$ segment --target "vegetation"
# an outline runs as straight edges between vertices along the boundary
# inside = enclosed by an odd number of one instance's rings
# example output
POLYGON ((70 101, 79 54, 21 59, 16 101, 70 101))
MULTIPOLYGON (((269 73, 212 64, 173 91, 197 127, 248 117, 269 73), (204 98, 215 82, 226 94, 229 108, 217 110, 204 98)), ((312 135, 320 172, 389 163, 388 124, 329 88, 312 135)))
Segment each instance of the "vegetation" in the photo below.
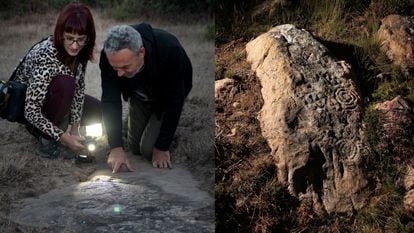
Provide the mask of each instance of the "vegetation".
POLYGON ((341 0, 304 0, 282 1, 287 3, 276 5, 268 5, 276 1, 252 0, 246 1, 217 1, 215 6, 216 30, 216 44, 218 45, 237 40, 248 41, 267 30, 276 25, 289 23, 308 30, 317 37, 327 41, 351 45, 357 48, 352 51, 359 69, 363 70, 367 80, 359 80, 363 85, 374 89, 368 90, 368 94, 372 95, 374 101, 381 101, 388 100, 391 96, 395 97, 397 93, 410 101, 414 101, 412 88, 414 83, 409 79, 404 79, 399 68, 390 65, 390 61, 380 51, 380 47, 375 34, 378 30, 382 18, 391 14, 414 15, 414 2, 409 0, 393 0, 389 1, 383 0, 353 0, 349 1, 341 0), (373 74, 383 74, 384 80, 373 80, 373 74))
POLYGON ((265 2, 278 2, 276 1, 254 0, 239 1, 227 0, 227 1, 215 1, 216 32, 217 40, 220 43, 240 38, 247 39, 253 37, 271 27, 275 25, 290 23, 294 24, 298 27, 309 29, 310 31, 314 32, 321 28, 332 36, 343 36, 345 40, 352 41, 356 37, 351 33, 344 34, 343 32, 350 32, 352 23, 359 17, 364 16, 368 23, 365 25, 373 29, 378 26, 379 20, 385 16, 390 14, 413 15, 414 9, 414 3, 410 0, 350 0, 346 1, 342 0, 302 0, 278 1, 287 3, 276 5, 271 5, 268 9, 265 2))
MULTIPOLYGON (((408 74, 399 67, 392 64, 381 50, 376 34, 380 26, 380 20, 389 14, 398 14, 404 16, 414 16, 414 0, 304 0, 278 1, 249 0, 245 1, 215 1, 216 35, 217 50, 231 46, 238 47, 234 44, 247 42, 277 25, 290 23, 307 30, 330 49, 330 45, 341 49, 332 52, 337 56, 348 61, 358 75, 357 80, 363 96, 364 125, 373 156, 368 165, 370 183, 372 187, 372 197, 366 208, 345 216, 317 216, 309 211, 301 212, 307 207, 300 205, 291 197, 275 188, 269 190, 269 184, 276 185, 272 179, 265 182, 259 178, 264 175, 250 173, 251 168, 241 168, 233 173, 233 181, 222 180, 230 174, 222 175, 220 169, 226 170, 226 161, 219 165, 216 175, 216 196, 219 202, 216 207, 217 232, 228 232, 232 227, 242 232, 288 232, 324 232, 414 232, 414 217, 404 210, 403 205, 404 188, 402 180, 407 164, 413 164, 414 147, 413 136, 413 116, 394 115, 391 119, 386 119, 383 113, 375 109, 376 104, 401 96, 412 108, 414 104, 414 83, 412 72, 408 74), (288 200, 292 202, 288 208, 284 203, 288 200), (245 194, 246 200, 241 198, 245 194), (268 205, 265 209, 264 201, 268 205), (256 192, 260 197, 255 196, 256 192)), ((242 62, 239 55, 229 51, 228 62, 216 63, 216 79, 232 76, 236 72, 229 64, 242 62)), ((232 161, 239 159, 232 154, 232 161)), ((240 155, 241 158, 248 155, 240 155)))
POLYGON ((43 13, 47 12, 51 9, 55 9, 60 10, 62 7, 71 2, 81 2, 95 8, 104 8, 108 10, 108 14, 119 20, 135 18, 139 15, 145 14, 148 12, 161 14, 170 13, 201 14, 212 15, 211 8, 212 10, 212 0, 187 0, 183 1, 177 0, 142 0, 138 1, 134 0, 82 0, 78 1, 70 0, 22 0, 18 1, 2 1, 0 4, 0 18, 7 18, 15 16, 22 16, 29 12, 32 13, 43 13))

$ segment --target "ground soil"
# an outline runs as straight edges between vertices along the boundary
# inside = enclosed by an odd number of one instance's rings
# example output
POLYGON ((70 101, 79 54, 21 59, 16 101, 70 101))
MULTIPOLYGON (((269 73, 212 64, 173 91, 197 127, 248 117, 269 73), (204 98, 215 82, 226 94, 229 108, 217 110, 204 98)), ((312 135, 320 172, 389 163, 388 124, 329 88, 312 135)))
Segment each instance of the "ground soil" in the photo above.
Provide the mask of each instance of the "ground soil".
POLYGON ((270 153, 270 149, 261 133, 260 125, 257 116, 263 104, 263 100, 261 96, 261 85, 245 60, 245 41, 234 41, 217 47, 215 55, 218 72, 216 70, 216 79, 230 78, 236 81, 233 89, 223 98, 216 98, 216 158, 216 232, 249 232, 253 230, 257 232, 264 232, 268 230, 267 226, 273 224, 267 224, 263 227, 261 221, 267 221, 271 214, 276 214, 273 207, 263 209, 261 205, 272 206, 274 195, 268 196, 266 191, 262 192, 263 187, 267 185, 276 187, 275 167, 270 153))
POLYGON ((251 156, 259 156, 263 154, 269 154, 270 150, 265 140, 261 135, 259 122, 256 117, 263 103, 263 100, 260 93, 261 86, 253 73, 246 64, 244 66, 234 61, 231 57, 233 53, 239 53, 243 54, 245 43, 231 43, 216 49, 215 55, 217 66, 223 68, 222 74, 217 79, 223 78, 230 73, 232 79, 236 81, 233 89, 224 99, 215 99, 216 105, 216 166, 216 182, 225 179, 226 175, 239 164, 247 158, 251 156))

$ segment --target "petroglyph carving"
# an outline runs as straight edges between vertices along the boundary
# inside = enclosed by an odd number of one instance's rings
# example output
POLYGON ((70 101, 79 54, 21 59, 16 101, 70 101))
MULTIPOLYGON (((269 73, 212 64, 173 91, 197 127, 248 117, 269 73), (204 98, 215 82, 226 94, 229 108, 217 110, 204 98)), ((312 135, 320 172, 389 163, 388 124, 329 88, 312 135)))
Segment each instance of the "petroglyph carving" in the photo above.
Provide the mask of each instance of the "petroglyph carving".
POLYGON ((356 108, 358 104, 359 98, 358 94, 354 91, 349 89, 346 89, 342 87, 338 88, 337 88, 335 92, 335 98, 342 108, 346 110, 352 110, 356 108))
POLYGON ((292 25, 281 25, 260 36, 246 45, 247 58, 261 83, 264 104, 258 117, 261 125, 263 135, 267 140, 278 167, 278 177, 280 181, 285 183, 294 195, 309 195, 309 190, 319 197, 319 202, 313 206, 323 206, 324 211, 331 212, 345 212, 362 206, 365 201, 365 187, 367 183, 360 166, 366 153, 360 123, 360 98, 357 90, 351 78, 350 66, 345 62, 336 60, 328 55, 327 49, 317 41, 306 31, 297 29, 292 25))

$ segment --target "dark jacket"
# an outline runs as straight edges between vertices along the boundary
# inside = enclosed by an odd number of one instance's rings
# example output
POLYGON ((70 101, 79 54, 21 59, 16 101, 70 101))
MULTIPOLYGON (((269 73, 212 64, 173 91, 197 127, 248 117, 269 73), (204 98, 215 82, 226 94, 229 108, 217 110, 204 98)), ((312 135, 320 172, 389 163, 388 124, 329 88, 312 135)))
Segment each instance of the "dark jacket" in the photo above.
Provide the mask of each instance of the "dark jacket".
POLYGON ((145 54, 145 69, 132 78, 117 77, 116 71, 112 68, 108 62, 105 52, 102 50, 100 61, 102 92, 102 102, 103 118, 108 137, 109 146, 113 148, 122 146, 122 108, 121 93, 125 101, 131 96, 135 88, 139 85, 144 85, 153 100, 152 105, 153 110, 159 117, 163 116, 163 120, 158 138, 156 139, 155 147, 161 150, 168 150, 177 127, 185 99, 192 87, 192 65, 184 49, 180 44, 176 37, 164 30, 152 28, 149 24, 140 24, 136 25, 132 25, 141 35, 146 53, 145 54))

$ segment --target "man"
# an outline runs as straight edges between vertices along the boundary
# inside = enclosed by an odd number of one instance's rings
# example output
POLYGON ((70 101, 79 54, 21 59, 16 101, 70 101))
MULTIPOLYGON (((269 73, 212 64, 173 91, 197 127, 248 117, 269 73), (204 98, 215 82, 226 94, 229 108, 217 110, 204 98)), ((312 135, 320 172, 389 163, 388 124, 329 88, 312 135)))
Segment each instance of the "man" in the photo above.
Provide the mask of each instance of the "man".
POLYGON ((123 164, 129 171, 133 171, 123 147, 122 134, 122 107, 121 94, 125 101, 129 101, 128 134, 128 146, 134 154, 140 154, 151 160, 154 167, 163 168, 172 168, 169 149, 177 127, 185 99, 192 87, 192 65, 184 49, 174 35, 163 30, 152 28, 148 23, 130 26, 124 25, 113 27, 109 32, 102 51, 100 61, 102 92, 102 107, 104 123, 108 136, 110 151, 107 162, 114 173, 118 171, 123 164))

